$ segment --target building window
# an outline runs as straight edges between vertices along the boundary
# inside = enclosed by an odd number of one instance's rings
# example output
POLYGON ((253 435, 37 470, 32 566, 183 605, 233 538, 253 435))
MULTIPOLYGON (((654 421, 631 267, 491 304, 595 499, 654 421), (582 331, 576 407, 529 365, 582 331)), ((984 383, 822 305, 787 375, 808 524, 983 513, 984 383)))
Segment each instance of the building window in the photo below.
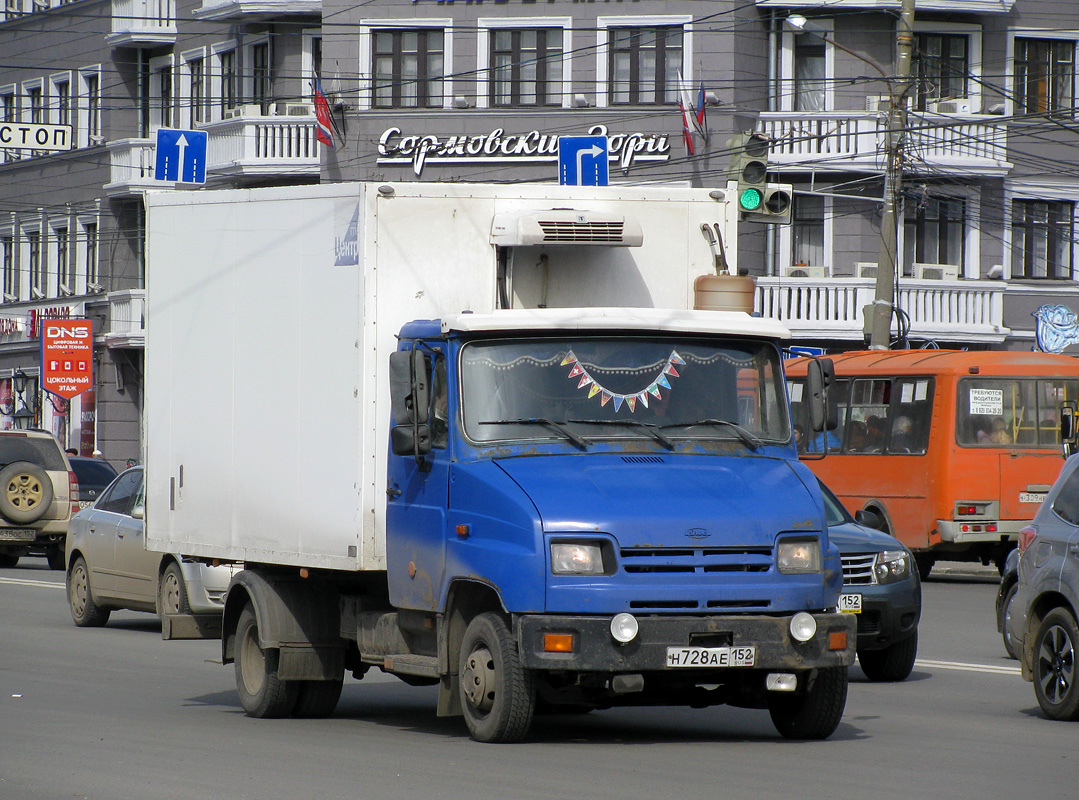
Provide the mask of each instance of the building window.
POLYGON ((562 105, 562 77, 563 33, 561 29, 542 29, 520 30, 498 29, 491 32, 491 48, 490 61, 492 69, 489 100, 492 106, 562 105))
POLYGON ((794 110, 806 112, 826 111, 826 44, 819 35, 807 34, 799 34, 794 37, 794 110))
POLYGON ((190 83, 189 98, 189 111, 192 124, 204 122, 205 91, 205 62, 203 58, 194 58, 187 62, 190 83))
POLYGON ((26 243, 27 264, 32 298, 40 298, 45 297, 45 276, 41 260, 41 233, 38 229, 33 231, 24 231, 24 236, 26 243))
POLYGON ((825 265, 824 239, 825 225, 825 199, 820 196, 799 194, 794 197, 792 216, 792 231, 793 249, 792 258, 794 266, 825 265))
POLYGON ((88 144, 93 145, 100 138, 101 132, 100 103, 100 76, 97 72, 82 75, 85 116, 83 123, 88 139, 88 144))
POLYGON ((250 102, 258 104, 263 115, 269 114, 272 95, 270 75, 269 52, 269 42, 263 42, 251 46, 248 53, 250 57, 251 85, 250 102))
POLYGON ((3 300, 8 301, 14 301, 18 299, 18 278, 15 261, 14 236, 8 232, 0 236, 0 249, 2 251, 3 287, 3 300))
POLYGON ((71 266, 69 248, 69 230, 67 226, 53 228, 53 232, 55 244, 55 268, 57 276, 59 294, 73 294, 75 289, 71 266))
POLYGON ((54 103, 56 111, 55 120, 56 124, 65 125, 71 125, 71 109, 70 82, 67 80, 61 80, 53 83, 53 88, 55 101, 54 103))
POLYGON ((83 266, 87 283, 87 291, 97 291, 101 289, 98 265, 98 226, 96 222, 82 222, 84 247, 83 256, 83 266))
POLYGON ((236 106, 238 94, 237 89, 237 75, 236 54, 234 50, 228 50, 218 54, 218 64, 220 79, 220 110, 224 112, 236 106))
POLYGON ((28 122, 39 124, 44 122, 44 105, 42 88, 40 86, 26 87, 28 122))
POLYGON ((916 110, 925 111, 927 101, 952 98, 964 98, 968 96, 967 77, 969 73, 968 56, 968 36, 919 33, 915 35, 915 51, 913 57, 912 72, 915 77, 917 90, 915 100, 916 110))
POLYGON ((916 203, 908 203, 905 220, 904 243, 905 274, 913 275, 914 263, 945 264, 962 267, 964 263, 964 247, 966 223, 966 202, 961 199, 929 199, 916 203))
POLYGON ((1016 38, 1015 67, 1016 80, 1015 93, 1016 111, 1020 114, 1050 114, 1056 116, 1073 116, 1074 81, 1075 71, 1075 42, 1045 39, 1022 39, 1016 38))
POLYGON ((1070 279, 1072 275, 1072 252, 1074 204, 1070 202, 1053 201, 1015 200, 1012 209, 1012 277, 1070 279))
POLYGON ((150 131, 160 127, 170 128, 174 127, 173 71, 170 56, 160 60, 155 59, 151 62, 150 75, 150 131))
POLYGON ((610 104, 672 104, 678 101, 678 78, 682 68, 683 32, 682 27, 656 27, 652 28, 610 28, 609 65, 610 84, 609 99, 610 104))
POLYGON ((442 30, 380 30, 373 33, 374 106, 380 108, 421 107, 439 107, 443 106, 444 80, 444 34, 442 30))
MULTIPOLYGON (((13 122, 17 121, 17 100, 15 92, 11 91, 0 94, 0 121, 5 122, 13 122)), ((0 163, 4 163, 18 160, 20 155, 20 151, 16 149, 9 149, 0 149, 0 163)))

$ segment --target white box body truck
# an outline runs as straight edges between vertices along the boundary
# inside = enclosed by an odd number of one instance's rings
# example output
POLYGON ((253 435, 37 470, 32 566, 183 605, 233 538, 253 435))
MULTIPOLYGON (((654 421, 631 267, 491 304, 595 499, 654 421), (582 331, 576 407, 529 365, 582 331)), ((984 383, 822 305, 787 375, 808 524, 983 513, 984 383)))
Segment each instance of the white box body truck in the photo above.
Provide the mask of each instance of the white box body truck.
POLYGON ((784 326, 740 312, 692 311, 695 278, 729 267, 722 244, 735 238, 733 211, 723 192, 683 189, 403 183, 147 194, 146 547, 213 562, 244 562, 227 595, 222 627, 223 660, 235 664, 240 701, 253 717, 332 714, 346 671, 358 678, 374 666, 412 683, 439 683, 439 714, 463 714, 474 739, 511 742, 526 735, 536 706, 600 708, 634 703, 735 704, 768 709, 783 735, 823 739, 841 719, 855 638, 851 617, 835 613, 842 577, 815 479, 796 459, 780 355, 784 326))

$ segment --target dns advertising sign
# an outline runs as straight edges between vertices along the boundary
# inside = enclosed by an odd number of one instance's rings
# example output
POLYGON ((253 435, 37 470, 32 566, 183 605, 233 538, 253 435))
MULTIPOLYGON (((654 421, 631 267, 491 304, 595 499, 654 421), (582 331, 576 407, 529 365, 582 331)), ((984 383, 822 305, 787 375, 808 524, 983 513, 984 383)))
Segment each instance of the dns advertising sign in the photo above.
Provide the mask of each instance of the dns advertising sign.
POLYGON ((64 319, 60 320, 45 320, 41 323, 42 363, 42 388, 62 397, 70 399, 93 387, 93 340, 91 319, 64 319))

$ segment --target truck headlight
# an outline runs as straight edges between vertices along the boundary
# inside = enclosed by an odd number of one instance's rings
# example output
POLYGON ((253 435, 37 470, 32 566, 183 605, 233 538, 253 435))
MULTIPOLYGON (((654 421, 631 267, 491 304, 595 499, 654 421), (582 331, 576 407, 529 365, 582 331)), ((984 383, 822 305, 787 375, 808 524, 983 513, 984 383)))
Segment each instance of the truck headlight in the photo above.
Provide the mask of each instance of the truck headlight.
POLYGON ((884 551, 877 554, 874 567, 874 573, 878 584, 886 584, 904 580, 911 575, 910 553, 903 551, 896 551, 884 551))
POLYGON ((777 563, 780 574, 799 574, 820 572, 821 568, 820 544, 817 539, 811 540, 788 540, 780 541, 777 553, 777 563))
POLYGON ((601 545, 569 542, 551 542, 551 553, 552 573, 562 575, 601 575, 605 574, 601 545))

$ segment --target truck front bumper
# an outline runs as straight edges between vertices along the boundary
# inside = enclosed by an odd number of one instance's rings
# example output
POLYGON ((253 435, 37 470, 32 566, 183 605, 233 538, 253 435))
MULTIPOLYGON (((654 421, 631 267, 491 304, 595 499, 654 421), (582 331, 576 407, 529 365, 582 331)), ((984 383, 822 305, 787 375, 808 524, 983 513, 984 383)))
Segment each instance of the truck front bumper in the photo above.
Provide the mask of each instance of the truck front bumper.
POLYGON ((524 666, 531 669, 601 672, 685 671, 667 666, 668 647, 755 647, 754 669, 792 671, 851 665, 855 661, 856 621, 852 615, 839 613, 812 614, 817 624, 816 634, 806 642, 795 641, 790 632, 790 616, 638 616, 639 633, 632 641, 624 644, 615 640, 610 631, 611 616, 563 616, 529 615, 520 617, 518 627, 520 655, 524 666), (572 652, 550 652, 544 647, 548 634, 572 636, 572 652))

